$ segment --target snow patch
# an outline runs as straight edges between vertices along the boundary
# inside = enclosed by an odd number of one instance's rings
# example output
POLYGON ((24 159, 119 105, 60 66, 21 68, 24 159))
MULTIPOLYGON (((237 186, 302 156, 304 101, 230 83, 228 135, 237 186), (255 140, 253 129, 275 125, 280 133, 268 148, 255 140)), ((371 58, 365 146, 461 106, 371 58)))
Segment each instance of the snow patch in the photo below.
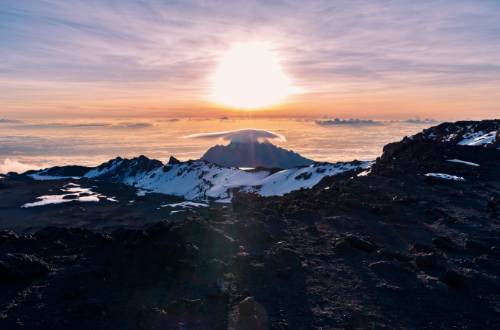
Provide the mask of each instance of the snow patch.
POLYGON ((447 161, 449 162, 458 163, 471 166, 477 167, 481 166, 479 164, 471 162, 461 160, 457 159, 448 159, 447 161))
POLYGON ((474 146, 481 146, 494 143, 496 139, 496 131, 492 131, 485 134, 482 130, 477 132, 471 133, 467 133, 463 135, 463 139, 459 142, 458 143, 459 145, 474 146))
POLYGON ((425 176, 428 177, 432 177, 441 179, 445 180, 458 181, 465 181, 465 178, 457 176, 441 173, 426 173, 425 176))
POLYGON ((208 207, 209 205, 205 203, 199 203, 187 201, 183 202, 175 203, 168 204, 164 204, 160 206, 162 207, 179 208, 188 208, 195 207, 193 208, 204 207, 208 207))
POLYGON ((98 202, 102 199, 107 200, 113 202, 119 202, 115 198, 106 196, 95 192, 88 188, 84 188, 74 183, 69 183, 60 190, 65 193, 61 194, 55 195, 44 195, 37 197, 37 201, 25 204, 20 207, 24 208, 28 208, 48 205, 53 204, 59 204, 66 203, 74 201, 81 202, 98 202))
POLYGON ((356 176, 360 177, 367 176, 371 173, 371 168, 367 169, 369 170, 365 170, 361 172, 356 176))

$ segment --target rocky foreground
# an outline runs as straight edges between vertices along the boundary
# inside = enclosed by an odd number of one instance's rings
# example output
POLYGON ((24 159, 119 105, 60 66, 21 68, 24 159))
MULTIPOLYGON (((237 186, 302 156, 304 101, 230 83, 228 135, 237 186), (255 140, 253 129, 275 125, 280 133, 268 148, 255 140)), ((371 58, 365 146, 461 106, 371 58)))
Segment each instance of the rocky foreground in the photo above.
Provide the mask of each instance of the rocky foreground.
MULTIPOLYGON (((318 329, 355 328, 494 329, 500 327, 500 157, 498 133, 500 121, 445 124, 385 147, 383 154, 368 172, 357 170, 324 179, 312 189, 295 192, 282 197, 262 197, 251 194, 237 194, 227 207, 216 206, 167 221, 148 221, 148 211, 133 215, 146 218, 138 226, 126 221, 120 226, 119 219, 129 216, 121 212, 106 212, 114 226, 93 230, 82 228, 25 226, 16 232, 3 230, 0 236, 0 329, 318 329), (472 145, 460 143, 468 139, 489 139, 489 143, 472 145)), ((5 197, 14 186, 21 195, 21 178, 5 178, 0 183, 0 191, 5 197)), ((58 217, 72 217, 68 212, 50 212, 56 224, 58 217)))

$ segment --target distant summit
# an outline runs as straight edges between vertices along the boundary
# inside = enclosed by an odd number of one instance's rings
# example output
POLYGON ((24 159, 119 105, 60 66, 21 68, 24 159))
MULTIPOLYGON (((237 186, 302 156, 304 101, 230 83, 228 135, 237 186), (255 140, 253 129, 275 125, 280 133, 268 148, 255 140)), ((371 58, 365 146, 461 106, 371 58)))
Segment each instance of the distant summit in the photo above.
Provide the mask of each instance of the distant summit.
POLYGON ((285 169, 312 164, 313 161, 302 156, 295 152, 278 147, 268 142, 232 142, 228 145, 217 145, 211 148, 203 155, 202 159, 222 166, 231 167, 254 167, 281 168, 285 169))
POLYGON ((286 169, 301 166, 313 164, 315 162, 303 157, 295 152, 278 147, 272 144, 270 140, 287 141, 283 135, 271 131, 260 129, 243 129, 239 130, 221 132, 197 134, 188 136, 188 138, 207 139, 216 139, 230 141, 230 145, 217 145, 211 148, 203 155, 202 159, 222 166, 231 167, 255 167, 278 168, 286 169))

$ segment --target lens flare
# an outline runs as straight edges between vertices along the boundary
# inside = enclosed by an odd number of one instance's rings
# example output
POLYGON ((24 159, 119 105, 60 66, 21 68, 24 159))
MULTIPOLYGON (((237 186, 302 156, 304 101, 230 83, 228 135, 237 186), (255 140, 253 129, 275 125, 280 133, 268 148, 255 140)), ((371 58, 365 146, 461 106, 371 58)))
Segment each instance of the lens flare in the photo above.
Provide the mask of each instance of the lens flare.
POLYGON ((256 109, 269 107, 283 102, 289 95, 294 93, 296 90, 292 85, 290 78, 285 74, 277 54, 265 43, 255 43, 250 43, 236 44, 220 58, 220 62, 213 77, 212 94, 212 100, 219 104, 233 108, 244 109, 256 109))

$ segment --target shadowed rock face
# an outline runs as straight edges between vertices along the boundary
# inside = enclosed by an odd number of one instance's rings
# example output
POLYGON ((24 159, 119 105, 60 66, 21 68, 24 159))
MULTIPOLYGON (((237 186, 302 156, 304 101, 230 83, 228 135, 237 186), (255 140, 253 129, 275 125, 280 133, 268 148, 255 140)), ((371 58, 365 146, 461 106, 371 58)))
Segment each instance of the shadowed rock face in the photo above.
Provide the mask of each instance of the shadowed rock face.
POLYGON ((203 155, 202 159, 224 166, 237 167, 256 167, 260 166, 270 168, 290 168, 313 164, 312 160, 305 158, 295 152, 278 147, 268 142, 261 143, 257 142, 233 142, 226 146, 220 145, 212 147, 203 155))

